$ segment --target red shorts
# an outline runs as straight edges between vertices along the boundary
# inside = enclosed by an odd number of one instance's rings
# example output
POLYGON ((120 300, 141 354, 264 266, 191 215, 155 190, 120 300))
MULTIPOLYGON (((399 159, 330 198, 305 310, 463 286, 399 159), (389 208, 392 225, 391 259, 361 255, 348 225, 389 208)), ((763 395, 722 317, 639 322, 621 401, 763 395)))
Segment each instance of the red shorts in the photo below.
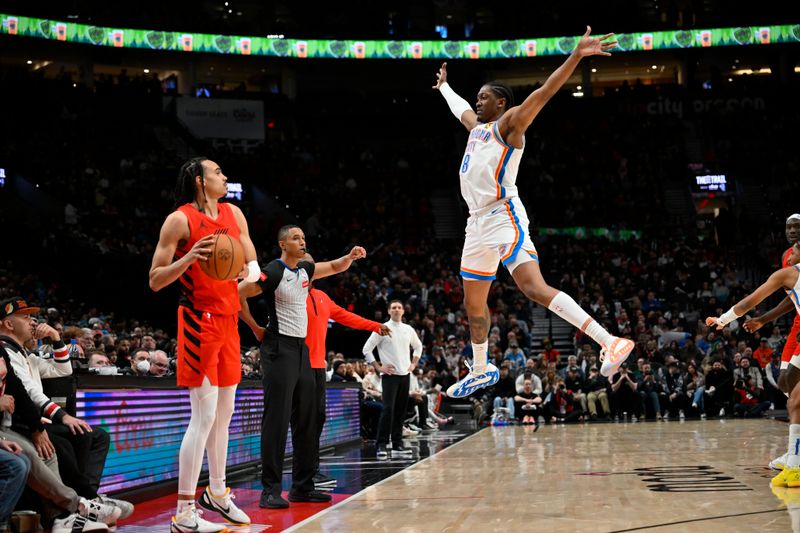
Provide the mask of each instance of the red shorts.
POLYGON ((225 387, 239 384, 241 380, 241 365, 240 344, 237 315, 214 315, 210 313, 193 310, 184 306, 178 306, 177 386, 194 387, 201 386, 207 376, 211 385, 225 387))
POLYGON ((789 363, 793 355, 798 355, 798 346, 797 335, 800 330, 800 315, 798 315, 794 321, 790 332, 787 337, 783 350, 781 360, 782 363, 789 363))

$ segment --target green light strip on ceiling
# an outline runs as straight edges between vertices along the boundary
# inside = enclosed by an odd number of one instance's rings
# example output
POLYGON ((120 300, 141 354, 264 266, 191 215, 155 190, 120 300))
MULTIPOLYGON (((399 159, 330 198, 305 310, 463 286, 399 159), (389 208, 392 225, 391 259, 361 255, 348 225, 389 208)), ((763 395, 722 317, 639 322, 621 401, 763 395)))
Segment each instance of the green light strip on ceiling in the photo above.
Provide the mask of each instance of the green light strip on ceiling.
MULTIPOLYGON (((483 41, 311 40, 219 35, 105 27, 20 16, 0 14, 2 21, 0 33, 5 34, 100 46, 224 54, 303 58, 350 59, 498 59, 566 55, 573 49, 580 36, 483 41)), ((800 24, 630 33, 615 35, 620 45, 614 52, 642 51, 682 48, 746 45, 762 45, 800 42, 800 24)))

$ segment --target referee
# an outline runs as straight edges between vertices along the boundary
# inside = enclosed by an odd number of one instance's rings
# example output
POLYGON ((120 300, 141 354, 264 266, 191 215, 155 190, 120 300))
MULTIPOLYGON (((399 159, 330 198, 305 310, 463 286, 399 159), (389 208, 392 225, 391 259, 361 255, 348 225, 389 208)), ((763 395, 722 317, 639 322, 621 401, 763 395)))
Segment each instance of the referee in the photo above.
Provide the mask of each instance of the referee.
POLYGON ((316 428, 315 381, 306 344, 307 324, 306 302, 312 280, 326 277, 347 270, 353 261, 365 257, 365 250, 357 246, 346 256, 333 261, 314 264, 303 260, 306 253, 305 235, 299 227, 291 225, 280 228, 278 235, 281 258, 266 264, 257 282, 242 282, 239 286, 239 296, 242 304, 241 317, 261 342, 261 361, 264 391, 264 411, 261 436, 262 478, 263 491, 260 500, 260 508, 286 509, 290 504, 281 495, 281 481, 288 429, 291 421, 293 450, 292 486, 288 496, 289 501, 324 503, 331 501, 331 496, 315 490, 313 481, 319 444, 316 428), (251 313, 246 299, 259 296, 265 301, 267 313, 262 322, 266 321, 266 327, 260 326, 251 313))
POLYGON ((390 438, 392 443, 392 454, 395 458, 409 456, 413 453, 402 445, 402 432, 409 396, 410 378, 408 374, 414 370, 422 352, 422 344, 414 329, 409 325, 402 322, 404 311, 403 304, 398 300, 392 300, 389 305, 390 320, 384 324, 391 330, 391 336, 382 337, 375 333, 371 333, 362 350, 367 362, 373 365, 382 375, 382 393, 383 409, 380 416, 376 442, 376 455, 379 460, 388 458, 387 446, 390 438), (377 346, 380 362, 376 361, 373 352, 377 346), (409 352, 413 348, 413 357, 409 352))

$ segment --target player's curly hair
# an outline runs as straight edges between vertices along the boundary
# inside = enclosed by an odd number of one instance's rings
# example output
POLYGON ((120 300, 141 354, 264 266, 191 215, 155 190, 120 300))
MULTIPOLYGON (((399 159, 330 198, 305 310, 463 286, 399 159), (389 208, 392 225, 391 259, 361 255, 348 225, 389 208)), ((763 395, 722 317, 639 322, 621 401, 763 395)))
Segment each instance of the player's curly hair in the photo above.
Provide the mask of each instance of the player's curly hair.
POLYGON ((515 105, 514 99, 513 92, 510 87, 500 82, 496 81, 490 81, 485 84, 497 97, 505 99, 505 109, 507 110, 515 105))
POLYGON ((195 180, 197 176, 201 176, 201 183, 204 184, 204 169, 202 162, 209 159, 203 156, 199 156, 190 159, 181 166, 174 193, 175 204, 174 209, 184 204, 194 202, 196 193, 195 180))

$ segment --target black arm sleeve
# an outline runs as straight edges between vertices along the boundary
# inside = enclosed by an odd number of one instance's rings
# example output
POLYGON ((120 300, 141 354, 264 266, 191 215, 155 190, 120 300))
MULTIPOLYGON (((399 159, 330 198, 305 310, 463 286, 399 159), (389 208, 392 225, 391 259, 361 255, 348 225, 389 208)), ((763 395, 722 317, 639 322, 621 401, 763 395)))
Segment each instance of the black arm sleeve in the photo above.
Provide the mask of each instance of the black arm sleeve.
POLYGON ((313 277, 315 270, 315 264, 307 261, 302 261, 298 263, 298 267, 306 270, 309 280, 313 279, 313 277))
POLYGON ((282 264, 277 260, 273 260, 262 269, 262 273, 257 283, 265 294, 274 292, 277 288, 282 280, 284 268, 282 264))

